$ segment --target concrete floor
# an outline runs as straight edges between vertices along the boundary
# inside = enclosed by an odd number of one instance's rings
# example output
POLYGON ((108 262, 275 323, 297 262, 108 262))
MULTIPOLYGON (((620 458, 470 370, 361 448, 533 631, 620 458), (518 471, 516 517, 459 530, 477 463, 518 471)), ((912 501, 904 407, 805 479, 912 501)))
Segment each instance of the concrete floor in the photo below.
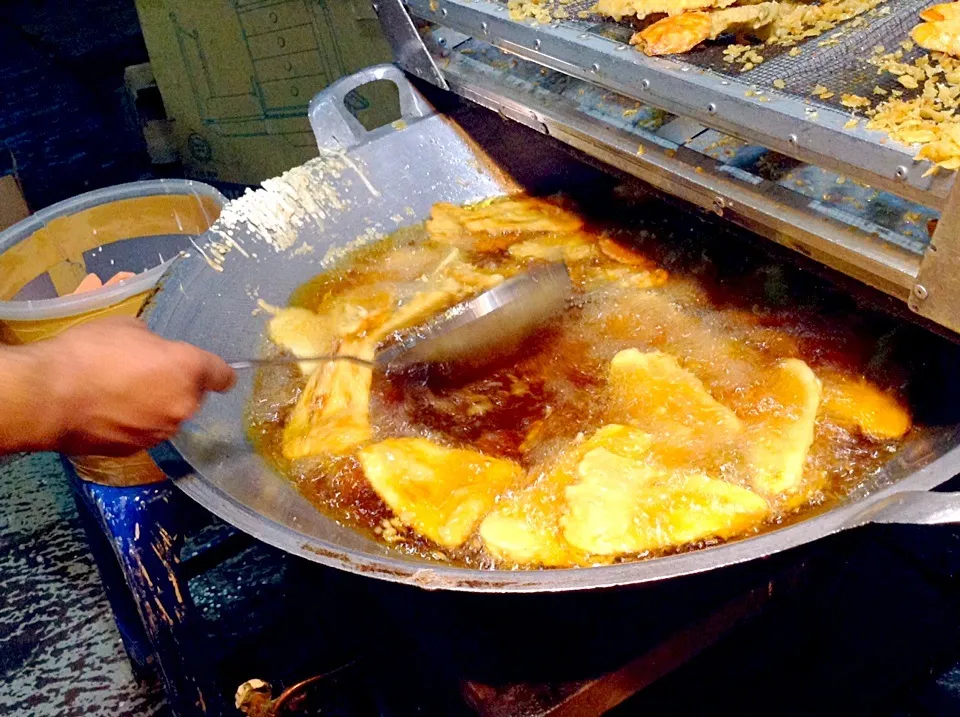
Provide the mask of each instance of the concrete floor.
POLYGON ((0 714, 70 717, 124 716, 149 717, 166 714, 162 694, 156 686, 138 685, 134 679, 82 531, 68 482, 55 455, 9 457, 0 463, 0 686, 0 714))

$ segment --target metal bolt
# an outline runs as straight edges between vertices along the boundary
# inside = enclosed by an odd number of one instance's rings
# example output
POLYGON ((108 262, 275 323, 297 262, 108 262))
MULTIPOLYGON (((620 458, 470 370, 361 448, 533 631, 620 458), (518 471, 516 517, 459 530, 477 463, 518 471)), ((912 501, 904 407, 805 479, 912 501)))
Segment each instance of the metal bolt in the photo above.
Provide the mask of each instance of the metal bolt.
POLYGON ((645 79, 640 83, 641 89, 646 90, 650 88, 650 81, 647 79, 645 79))
POLYGON ((708 113, 712 114, 716 113, 717 109, 716 105, 715 103, 712 103, 708 104, 707 109, 708 113))
POLYGON ((595 74, 599 72, 600 68, 599 64, 595 63, 591 66, 591 72, 595 74))
POLYGON ((788 142, 793 145, 795 145, 798 143, 798 139, 797 135, 793 134, 792 134, 788 136, 788 142))
POLYGON ((448 15, 448 11, 446 8, 442 8, 441 10, 441 14, 444 18, 445 17, 448 15))
POLYGON ((723 211, 726 206, 726 202, 723 197, 718 196, 714 198, 713 205, 714 209, 713 210, 717 215, 721 216, 723 215, 723 211))
POLYGON ((920 301, 925 301, 928 297, 928 292, 926 288, 921 284, 916 284, 913 288, 913 293, 916 299, 920 301))
POLYGON ((437 41, 440 46, 445 46, 447 42, 446 38, 441 36, 439 36, 437 41))
POLYGON ((903 166, 898 166, 895 172, 895 176, 898 180, 902 180, 907 178, 909 171, 907 167, 903 166))
POLYGON ((488 22, 482 22, 481 24, 481 28, 484 34, 489 34, 488 22))
POLYGON ((539 38, 535 40, 534 45, 534 49, 536 50, 540 50, 542 43, 540 39, 539 38))

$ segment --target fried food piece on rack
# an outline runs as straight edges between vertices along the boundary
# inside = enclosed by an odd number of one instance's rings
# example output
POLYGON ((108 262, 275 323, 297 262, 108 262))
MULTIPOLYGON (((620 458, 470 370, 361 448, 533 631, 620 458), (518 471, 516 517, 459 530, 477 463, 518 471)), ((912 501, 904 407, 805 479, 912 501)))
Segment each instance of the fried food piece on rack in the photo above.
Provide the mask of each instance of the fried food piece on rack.
POLYGON ((360 450, 358 456, 367 479, 378 494, 404 524, 443 547, 457 547, 469 537, 478 522, 494 503, 496 496, 514 484, 523 474, 520 466, 510 461, 489 457, 472 450, 448 448, 423 438, 396 438, 379 442, 360 450))
POLYGON ((826 417, 843 425, 854 426, 869 438, 880 441, 900 439, 911 428, 911 418, 909 412, 894 398, 866 380, 851 377, 835 372, 821 372, 820 377, 823 384, 823 393, 820 411, 826 417))
POLYGON ((747 489, 695 472, 672 472, 647 461, 621 457, 601 447, 586 454, 578 467, 578 482, 565 490, 568 512, 563 521, 565 539, 576 548, 590 554, 610 556, 631 553, 644 553, 682 545, 713 537, 728 537, 752 528, 766 516, 768 508, 764 499, 747 489))
MULTIPOLYGON (((939 138, 929 142, 921 147, 915 159, 926 159, 934 163, 939 167, 950 170, 960 169, 960 126, 942 123, 934 130, 930 130, 939 138)), ((903 141, 904 131, 900 131, 897 138, 903 141)))
POLYGON ((639 46, 645 54, 655 56, 681 53, 689 51, 707 39, 713 39, 726 32, 754 32, 772 23, 781 11, 781 4, 774 2, 762 2, 755 5, 728 8, 711 12, 688 12, 667 17, 648 26, 631 38, 630 43, 639 46))
POLYGON ((772 496, 791 492, 799 486, 803 477, 806 456, 813 442, 817 415, 822 393, 822 384, 807 364, 798 359, 786 359, 778 364, 757 386, 753 395, 754 408, 750 416, 744 419, 747 424, 747 456, 754 489, 765 495, 772 496))
POLYGON ((922 11, 919 14, 922 20, 926 22, 951 21, 960 21, 960 2, 952 2, 935 5, 922 11))
POLYGON ((956 57, 960 57, 960 17, 956 16, 956 10, 951 10, 946 13, 938 10, 937 15, 943 14, 947 19, 923 22, 914 27, 910 34, 911 39, 921 47, 929 51, 940 52, 956 57))
POLYGON ((484 519, 478 531, 488 551, 502 561, 524 565, 554 566, 571 564, 575 559, 570 547, 563 539, 560 524, 566 508, 564 489, 577 480, 577 465, 586 453, 601 447, 615 455, 631 458, 642 458, 648 453, 652 442, 650 435, 632 426, 609 424, 599 429, 583 442, 566 451, 531 485, 502 499, 495 510, 484 519))
POLYGON ((686 444, 696 451, 694 443, 718 443, 732 439, 742 431, 742 424, 734 412, 714 399, 699 378, 679 365, 676 358, 669 354, 657 351, 643 353, 636 349, 627 349, 616 354, 611 363, 609 377, 613 413, 617 418, 629 420, 640 428, 655 435, 658 439, 680 446, 686 444))
POLYGON ((626 17, 633 16, 640 20, 652 15, 667 14, 672 16, 694 11, 715 8, 724 8, 734 4, 738 0, 598 0, 596 7, 596 12, 601 15, 607 16, 619 21, 626 17))
MULTIPOLYGON (((372 367, 345 361, 326 362, 311 374, 284 428, 282 439, 283 456, 290 460, 319 455, 344 455, 372 437, 372 429, 369 419, 369 397, 372 380, 372 367)), ((342 342, 337 353, 370 360, 374 355, 374 345, 367 340, 342 342)))
POLYGON ((440 242, 480 252, 490 252, 501 251, 518 241, 523 234, 544 232, 575 233, 583 228, 584 222, 577 214, 547 200, 532 197, 516 196, 491 201, 465 207, 444 203, 435 204, 426 226, 431 238, 440 242))

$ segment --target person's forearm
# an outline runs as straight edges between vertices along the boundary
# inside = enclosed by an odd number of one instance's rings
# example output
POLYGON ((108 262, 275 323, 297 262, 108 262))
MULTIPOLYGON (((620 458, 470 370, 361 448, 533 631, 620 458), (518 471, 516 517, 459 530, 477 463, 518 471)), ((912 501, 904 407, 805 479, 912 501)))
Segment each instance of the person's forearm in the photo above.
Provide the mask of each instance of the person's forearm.
POLYGON ((56 377, 44 376, 42 361, 36 352, 26 347, 0 347, 0 455, 23 451, 48 450, 54 447, 57 435, 55 428, 56 418, 61 409, 52 395, 51 383, 56 377))

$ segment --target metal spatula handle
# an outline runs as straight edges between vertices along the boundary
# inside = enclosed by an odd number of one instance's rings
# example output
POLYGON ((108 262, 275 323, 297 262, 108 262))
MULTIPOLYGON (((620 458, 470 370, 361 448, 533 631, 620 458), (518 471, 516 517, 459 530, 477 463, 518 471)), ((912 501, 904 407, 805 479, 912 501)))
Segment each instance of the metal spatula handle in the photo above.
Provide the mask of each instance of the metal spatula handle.
POLYGON ((232 369, 239 370, 253 369, 266 366, 285 365, 304 363, 335 361, 346 361, 369 367, 375 367, 375 362, 348 355, 323 355, 314 357, 302 358, 287 356, 281 356, 266 358, 231 360, 227 362, 232 369))

